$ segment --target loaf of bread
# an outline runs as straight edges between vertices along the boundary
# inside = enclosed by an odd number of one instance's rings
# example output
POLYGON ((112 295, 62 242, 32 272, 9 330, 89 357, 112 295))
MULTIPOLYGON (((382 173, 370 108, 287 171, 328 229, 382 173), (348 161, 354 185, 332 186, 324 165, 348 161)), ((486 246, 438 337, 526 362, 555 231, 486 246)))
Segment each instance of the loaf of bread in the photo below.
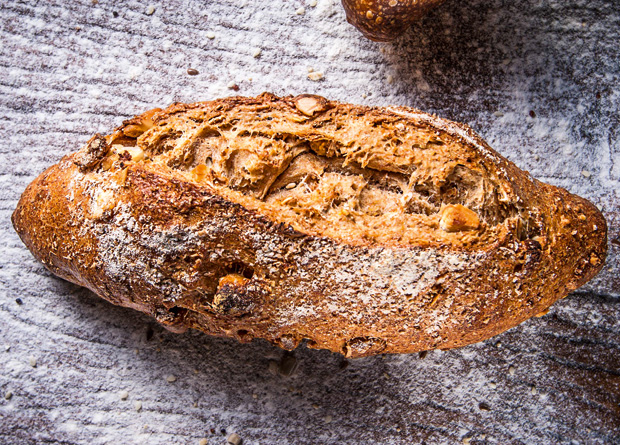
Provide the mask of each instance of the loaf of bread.
POLYGON ((233 337, 242 342, 260 337, 290 351, 305 339, 309 347, 329 349, 351 357, 458 347, 486 339, 544 312, 556 301, 591 279, 601 268, 606 256, 606 223, 598 209, 582 198, 536 180, 491 149, 467 127, 405 107, 376 108, 344 104, 309 95, 281 98, 266 93, 255 98, 237 97, 152 110, 125 123, 109 136, 96 135, 82 148, 42 173, 25 191, 13 215, 13 225, 28 248, 54 274, 85 287, 113 303, 143 311, 174 331, 196 328, 211 335, 233 337))
POLYGON ((347 21, 356 27, 368 39, 381 42, 394 40, 410 27, 414 22, 420 19, 430 10, 444 2, 446 0, 342 0, 342 4, 346 13, 347 21))

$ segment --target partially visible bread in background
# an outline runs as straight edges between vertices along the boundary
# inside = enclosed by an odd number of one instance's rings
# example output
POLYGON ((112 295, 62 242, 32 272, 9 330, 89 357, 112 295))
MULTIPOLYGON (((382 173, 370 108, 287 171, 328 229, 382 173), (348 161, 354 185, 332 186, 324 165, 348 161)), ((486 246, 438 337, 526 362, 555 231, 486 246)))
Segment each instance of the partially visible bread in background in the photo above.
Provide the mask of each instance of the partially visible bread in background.
POLYGON ((467 127, 404 107, 376 108, 345 104, 310 95, 280 98, 266 93, 255 98, 236 97, 153 110, 130 120, 108 136, 95 135, 85 147, 43 172, 25 191, 13 215, 13 224, 25 244, 54 274, 88 288, 113 303, 141 310, 175 331, 193 327, 212 335, 233 337, 245 342, 258 337, 291 350, 306 338, 309 347, 330 349, 350 357, 456 347, 486 339, 548 309, 551 304, 591 279, 601 268, 606 256, 606 224, 600 212, 586 200, 536 180, 491 149, 467 127))
POLYGON ((412 23, 423 17, 427 12, 446 0, 342 0, 348 21, 358 29, 365 37, 375 41, 390 41, 395 39, 410 27, 412 23))

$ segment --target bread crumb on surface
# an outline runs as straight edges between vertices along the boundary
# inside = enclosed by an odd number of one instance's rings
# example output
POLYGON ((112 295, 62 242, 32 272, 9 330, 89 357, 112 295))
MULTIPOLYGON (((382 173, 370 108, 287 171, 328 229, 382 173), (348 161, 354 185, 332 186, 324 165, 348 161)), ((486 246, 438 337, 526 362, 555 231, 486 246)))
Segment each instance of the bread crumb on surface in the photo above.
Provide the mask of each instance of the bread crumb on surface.
POLYGON ((206 445, 208 444, 208 440, 205 438, 201 439, 200 440, 198 443, 200 445, 206 445))
POLYGON ((215 35, 213 32, 207 32, 206 35, 207 38, 211 40, 215 39, 216 36, 215 35))
POLYGON ((13 396, 13 393, 10 391, 6 391, 4 395, 4 397, 6 400, 10 400, 13 396))
POLYGON ((471 438, 467 437, 462 439, 462 443, 466 445, 470 444, 471 438))
POLYGON ((515 375, 516 369, 514 366, 510 366, 508 370, 509 375, 515 375))
POLYGON ((124 390, 119 392, 119 398, 122 400, 127 400, 129 395, 128 391, 124 390))
POLYGON ((304 7, 301 7, 296 10, 296 15, 300 15, 300 16, 305 14, 306 11, 304 7))
POLYGON ((260 48, 255 48, 253 52, 253 56, 254 58, 258 58, 260 57, 262 53, 262 49, 260 48))
POLYGON ((242 440, 240 436, 239 435, 235 433, 231 433, 227 438, 227 440, 228 444, 235 445, 240 445, 242 444, 242 440))
POLYGON ((386 77, 386 81, 388 84, 392 84, 394 80, 394 79, 392 75, 389 75, 386 77))
POLYGON ((323 79, 324 78, 324 74, 321 72, 317 71, 316 71, 309 72, 308 77, 308 78, 313 81, 318 81, 323 79))
POLYGON ((138 401, 136 401, 134 405, 134 407, 135 411, 140 412, 142 409, 142 402, 138 401))
POLYGON ((173 375, 168 375, 166 378, 166 380, 168 383, 172 383, 176 381, 178 379, 173 375))
POLYGON ((333 419, 334 418, 330 415, 326 415, 324 419, 325 423, 331 423, 333 419))
POLYGON ((500 111, 496 111, 493 113, 495 117, 503 117, 504 115, 504 113, 500 111))
POLYGON ((29 359, 29 362, 30 366, 34 368, 37 367, 37 359, 35 357, 31 356, 29 359))
POLYGON ((581 171, 582 177, 583 175, 586 179, 587 178, 591 177, 591 172, 587 170, 583 170, 581 171))
POLYGON ((155 6, 151 5, 149 5, 146 10, 146 14, 149 15, 153 15, 156 9, 155 6))
POLYGON ((312 0, 309 2, 309 6, 312 7, 316 7, 317 5, 317 0, 312 0))
POLYGON ((227 84, 227 88, 232 90, 237 91, 239 90, 239 87, 235 81, 231 81, 227 84))

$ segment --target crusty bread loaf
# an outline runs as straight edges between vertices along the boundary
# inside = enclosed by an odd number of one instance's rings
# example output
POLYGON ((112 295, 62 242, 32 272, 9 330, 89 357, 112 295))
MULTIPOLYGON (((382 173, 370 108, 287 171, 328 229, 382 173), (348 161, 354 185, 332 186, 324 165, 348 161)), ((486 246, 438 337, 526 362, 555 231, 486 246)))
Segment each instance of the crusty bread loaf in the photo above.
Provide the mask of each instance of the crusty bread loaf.
POLYGON ((430 10, 444 2, 446 0, 341 0, 346 13, 347 21, 356 27, 366 37, 375 41, 390 41, 395 39, 410 27, 416 21, 420 19, 430 10))
POLYGON ((601 269, 606 253, 606 224, 600 212, 586 200, 536 180, 493 151, 468 128, 409 108, 373 108, 338 103, 310 95, 282 98, 264 94, 256 98, 238 97, 153 110, 126 122, 109 136, 95 135, 86 145, 40 175, 25 191, 13 216, 14 226, 28 248, 56 275, 88 288, 113 303, 141 310, 175 331, 193 327, 212 335, 235 337, 242 342, 260 337, 289 350, 307 338, 308 346, 340 352, 350 357, 456 347, 486 339, 546 310, 553 303, 592 278, 601 269))

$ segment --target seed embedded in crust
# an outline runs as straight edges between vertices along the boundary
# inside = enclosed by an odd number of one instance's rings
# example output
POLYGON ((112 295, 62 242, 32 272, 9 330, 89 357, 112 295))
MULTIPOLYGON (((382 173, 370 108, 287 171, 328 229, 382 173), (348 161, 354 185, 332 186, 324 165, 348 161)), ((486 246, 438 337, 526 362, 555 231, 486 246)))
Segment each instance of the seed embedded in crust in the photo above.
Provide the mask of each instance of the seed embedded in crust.
POLYGON ((195 177, 197 180, 201 180, 205 177, 207 172, 207 168, 205 164, 200 164, 194 168, 191 172, 195 177))
POLYGON ((480 226, 480 222, 478 216, 475 212, 460 204, 448 205, 441 211, 440 228, 447 232, 451 232, 475 230, 480 226))
POLYGON ((321 96, 311 95, 300 95, 294 99, 296 108, 302 113, 306 115, 311 117, 318 113, 325 111, 327 107, 327 100, 321 96))

